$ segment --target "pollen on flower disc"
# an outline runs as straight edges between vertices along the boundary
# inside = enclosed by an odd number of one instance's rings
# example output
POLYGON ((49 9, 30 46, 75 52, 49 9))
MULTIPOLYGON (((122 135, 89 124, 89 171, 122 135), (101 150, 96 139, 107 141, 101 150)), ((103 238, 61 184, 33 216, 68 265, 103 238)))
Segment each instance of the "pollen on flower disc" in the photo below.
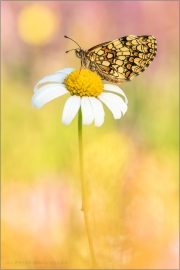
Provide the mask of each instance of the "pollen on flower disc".
POLYGON ((66 78, 64 82, 68 91, 70 91, 72 94, 80 96, 92 96, 96 97, 102 93, 103 89, 103 84, 100 77, 91 71, 89 70, 76 70, 72 72, 71 72, 66 78))

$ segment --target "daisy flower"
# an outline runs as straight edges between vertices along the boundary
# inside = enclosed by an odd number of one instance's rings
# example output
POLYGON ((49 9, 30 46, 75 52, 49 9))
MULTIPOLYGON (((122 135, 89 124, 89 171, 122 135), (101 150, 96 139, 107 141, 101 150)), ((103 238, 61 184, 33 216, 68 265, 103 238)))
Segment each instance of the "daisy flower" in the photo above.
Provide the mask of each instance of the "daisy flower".
POLYGON ((52 75, 47 76, 42 79, 35 85, 34 90, 35 93, 32 99, 32 105, 35 107, 40 108, 46 103, 56 98, 66 94, 70 94, 70 96, 67 100, 64 107, 62 117, 62 122, 67 125, 69 125, 76 115, 79 109, 81 108, 82 114, 82 125, 90 125, 94 120, 94 125, 98 127, 103 124, 105 115, 102 103, 103 103, 109 108, 113 115, 115 119, 120 119, 122 115, 126 114, 127 109, 127 105, 128 101, 124 93, 118 86, 110 84, 103 84, 101 78, 93 72, 89 70, 75 70, 72 68, 66 68, 59 71, 52 75))

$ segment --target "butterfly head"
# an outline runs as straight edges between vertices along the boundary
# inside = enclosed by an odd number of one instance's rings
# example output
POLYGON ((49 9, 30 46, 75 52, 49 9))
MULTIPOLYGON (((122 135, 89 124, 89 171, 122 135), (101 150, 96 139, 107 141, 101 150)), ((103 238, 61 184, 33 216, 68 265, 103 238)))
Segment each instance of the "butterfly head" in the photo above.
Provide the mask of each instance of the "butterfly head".
POLYGON ((83 51, 78 43, 72 39, 66 36, 64 36, 64 37, 69 39, 76 43, 79 47, 79 48, 69 50, 69 51, 66 51, 67 54, 68 52, 74 50, 75 50, 75 53, 78 58, 83 58, 84 54, 84 51, 83 51))
POLYGON ((79 49, 75 49, 75 53, 78 58, 83 58, 84 54, 84 50, 83 50, 80 48, 81 49, 77 48, 79 49))

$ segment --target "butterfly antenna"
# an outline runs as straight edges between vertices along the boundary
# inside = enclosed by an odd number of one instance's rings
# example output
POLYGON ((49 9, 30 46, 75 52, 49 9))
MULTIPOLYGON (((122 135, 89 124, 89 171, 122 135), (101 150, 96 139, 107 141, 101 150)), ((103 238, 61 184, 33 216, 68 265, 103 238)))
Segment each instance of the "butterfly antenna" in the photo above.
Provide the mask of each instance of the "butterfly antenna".
POLYGON ((81 49, 80 45, 75 41, 69 37, 68 37, 65 35, 64 37, 69 39, 76 43, 79 47, 81 49))
MULTIPOLYGON (((65 35, 64 37, 69 39, 76 43, 79 47, 81 49, 80 45, 75 41, 69 37, 68 37, 65 35)), ((77 80, 78 79, 82 69, 82 58, 81 60, 81 67, 78 75, 76 79, 77 80)), ((73 50, 77 50, 76 49, 72 49, 65 52, 67 53, 73 50)))
POLYGON ((77 50, 76 49, 72 49, 65 52, 67 53, 73 50, 77 50))

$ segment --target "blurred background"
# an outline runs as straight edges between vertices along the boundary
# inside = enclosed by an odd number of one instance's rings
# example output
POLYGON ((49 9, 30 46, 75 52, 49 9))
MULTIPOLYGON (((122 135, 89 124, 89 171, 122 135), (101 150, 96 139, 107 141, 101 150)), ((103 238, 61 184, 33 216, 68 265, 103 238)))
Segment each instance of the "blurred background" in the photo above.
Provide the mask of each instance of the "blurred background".
POLYGON ((88 49, 95 45, 128 35, 152 35, 156 37, 158 46, 157 56, 145 72, 129 83, 125 83, 120 86, 127 96, 129 101, 128 112, 119 120, 114 120, 110 111, 105 108, 105 123, 99 129, 93 125, 84 127, 84 151, 86 186, 88 192, 90 221, 99 269, 179 269, 178 262, 179 249, 178 243, 178 96, 179 52, 178 48, 179 34, 178 24, 179 18, 179 1, 173 1, 51 1, 1 1, 1 7, 2 103, 2 215, 1 219, 2 233, 2 269, 91 269, 91 261, 81 206, 81 188, 80 184, 77 127, 77 116, 69 127, 61 123, 62 112, 67 96, 58 98, 37 110, 30 105, 34 86, 41 78, 67 67, 80 68, 80 60, 75 57, 74 51, 66 55, 65 51, 77 47, 72 41, 65 39, 64 35, 71 37, 84 49, 88 49))

